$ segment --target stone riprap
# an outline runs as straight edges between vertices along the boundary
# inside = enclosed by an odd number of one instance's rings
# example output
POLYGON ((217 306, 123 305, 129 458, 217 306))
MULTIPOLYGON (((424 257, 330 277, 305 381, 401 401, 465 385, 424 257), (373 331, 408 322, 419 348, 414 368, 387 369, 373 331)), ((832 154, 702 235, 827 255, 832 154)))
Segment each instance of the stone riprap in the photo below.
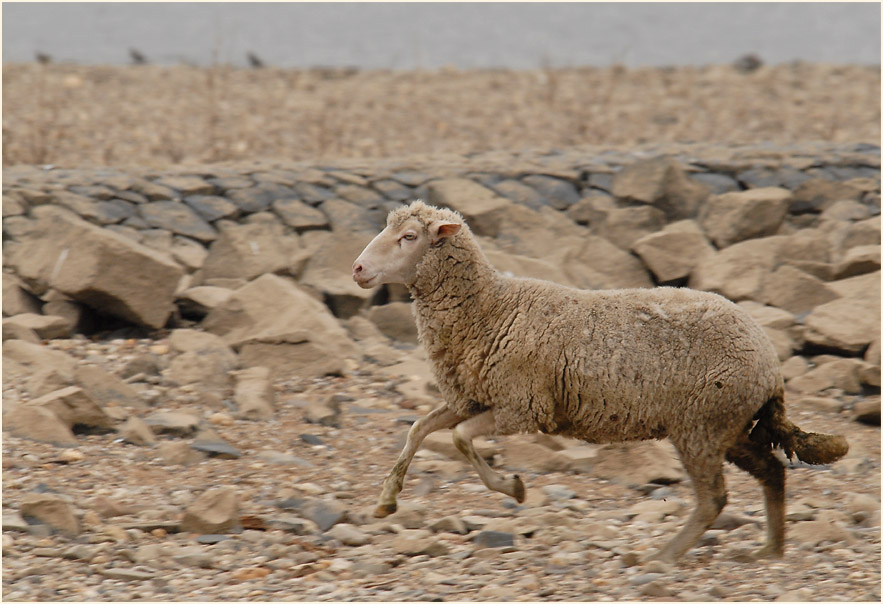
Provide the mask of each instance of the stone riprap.
POLYGON ((880 597, 880 149, 872 146, 818 144, 797 147, 684 145, 630 149, 571 148, 552 153, 494 153, 316 164, 261 162, 182 167, 161 172, 17 167, 5 170, 3 186, 4 600, 231 599, 341 600, 502 599, 872 599, 880 597), (351 264, 392 208, 416 196, 457 209, 469 219, 494 265, 506 273, 550 279, 583 288, 687 286, 719 292, 739 303, 766 329, 783 363, 789 409, 808 430, 847 435, 851 453, 833 466, 789 471, 787 559, 763 566, 768 580, 757 582, 746 552, 762 542, 763 501, 756 481, 731 467, 727 472, 731 501, 721 519, 679 568, 634 565, 648 534, 667 535, 683 522, 692 491, 669 445, 655 442, 603 446, 541 435, 476 440, 477 450, 490 461, 527 478, 528 500, 519 506, 484 488, 442 432, 429 437, 415 460, 399 512, 378 523, 368 515, 409 424, 441 401, 416 336, 406 289, 360 290, 350 279, 351 264))

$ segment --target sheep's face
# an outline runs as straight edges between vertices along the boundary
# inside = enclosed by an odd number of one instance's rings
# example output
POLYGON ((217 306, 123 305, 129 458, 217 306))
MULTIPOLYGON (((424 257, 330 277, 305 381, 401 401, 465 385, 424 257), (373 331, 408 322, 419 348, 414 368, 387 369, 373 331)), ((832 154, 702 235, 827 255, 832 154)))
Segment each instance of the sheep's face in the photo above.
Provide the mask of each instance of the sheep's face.
POLYGON ((366 289, 384 284, 395 283, 407 284, 414 280, 419 262, 430 248, 439 244, 459 231, 461 225, 455 222, 433 221, 426 225, 416 218, 411 218, 399 224, 390 224, 370 242, 353 264, 353 278, 359 286, 366 289))

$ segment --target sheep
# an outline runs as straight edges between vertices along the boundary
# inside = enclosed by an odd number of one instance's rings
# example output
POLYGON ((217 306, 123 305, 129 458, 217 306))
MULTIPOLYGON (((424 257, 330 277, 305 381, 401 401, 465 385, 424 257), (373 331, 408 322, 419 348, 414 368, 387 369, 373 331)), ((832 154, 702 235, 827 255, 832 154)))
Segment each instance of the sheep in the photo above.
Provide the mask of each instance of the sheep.
POLYGON ((491 266, 461 215, 448 209, 431 207, 419 200, 389 212, 386 227, 369 244, 353 264, 353 278, 363 289, 390 283, 405 283, 413 299, 418 332, 445 403, 413 424, 401 454, 386 479, 374 515, 381 518, 395 512, 406 471, 422 440, 433 431, 453 427, 453 443, 469 460, 486 486, 523 502, 526 488, 519 477, 498 475, 475 451, 471 440, 476 436, 544 432, 600 443, 669 438, 692 482, 697 504, 681 530, 651 558, 673 563, 692 547, 718 516, 727 500, 723 474, 724 459, 752 474, 763 487, 767 519, 766 543, 756 557, 782 557, 785 549, 784 467, 772 450, 777 447, 809 464, 830 464, 848 453, 845 437, 803 432, 785 417, 783 380, 774 348, 762 328, 738 306, 716 294, 682 288, 579 290, 541 280, 505 277, 491 266))

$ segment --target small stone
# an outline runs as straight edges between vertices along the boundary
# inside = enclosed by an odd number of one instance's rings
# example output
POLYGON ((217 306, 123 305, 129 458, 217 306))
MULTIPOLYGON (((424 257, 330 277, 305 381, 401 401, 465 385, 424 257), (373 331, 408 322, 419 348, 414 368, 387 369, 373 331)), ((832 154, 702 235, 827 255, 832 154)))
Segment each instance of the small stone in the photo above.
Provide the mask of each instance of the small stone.
POLYGON ((61 497, 50 493, 28 493, 21 502, 20 511, 22 517, 26 519, 30 517, 59 531, 68 536, 77 536, 80 532, 80 525, 75 514, 73 505, 61 497))
POLYGON ((511 533, 496 531, 486 530, 478 533, 473 541, 477 548, 489 548, 514 547, 514 535, 511 533))
POLYGON ((326 535, 340 541, 345 545, 354 546, 361 546, 371 542, 372 538, 370 535, 361 531, 351 524, 342 523, 334 526, 326 532, 326 535))
POLYGON ((209 490, 200 495, 185 511, 181 524, 181 530, 198 533, 225 533, 233 531, 239 525, 238 498, 235 489, 228 487, 223 487, 209 490))
POLYGON ((146 417, 144 421, 156 434, 170 434, 176 436, 186 436, 195 432, 199 423, 199 418, 193 415, 186 413, 170 411, 158 411, 146 417))
POLYGON ((128 443, 142 446, 147 445, 152 445, 156 443, 156 439, 153 432, 148 424, 136 416, 132 416, 119 428, 120 436, 128 443))
POLYGON ((403 533, 394 539, 392 543, 393 550, 398 553, 410 556, 427 555, 431 557, 443 556, 450 552, 450 548, 442 542, 432 538, 422 538, 408 535, 403 533))
POLYGON ((145 581, 156 577, 153 573, 138 570, 123 568, 110 568, 106 569, 99 569, 99 574, 111 579, 126 581, 145 581))

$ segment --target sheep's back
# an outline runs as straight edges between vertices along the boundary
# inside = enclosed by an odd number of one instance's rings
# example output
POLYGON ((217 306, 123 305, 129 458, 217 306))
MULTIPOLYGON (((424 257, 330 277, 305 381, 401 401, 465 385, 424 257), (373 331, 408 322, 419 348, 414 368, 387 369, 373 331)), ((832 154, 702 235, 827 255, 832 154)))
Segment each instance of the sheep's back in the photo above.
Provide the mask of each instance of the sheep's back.
POLYGON ((670 288, 589 291, 571 289, 539 281, 510 280, 520 304, 508 331, 521 340, 487 356, 495 378, 509 384, 508 392, 527 391, 528 413, 524 414, 525 400, 506 400, 506 387, 496 387, 501 399, 493 401, 501 432, 540 430, 573 435, 598 442, 663 437, 681 428, 686 417, 710 430, 725 429, 732 425, 742 426, 781 384, 776 354, 765 333, 742 309, 720 296, 694 290, 670 288))

